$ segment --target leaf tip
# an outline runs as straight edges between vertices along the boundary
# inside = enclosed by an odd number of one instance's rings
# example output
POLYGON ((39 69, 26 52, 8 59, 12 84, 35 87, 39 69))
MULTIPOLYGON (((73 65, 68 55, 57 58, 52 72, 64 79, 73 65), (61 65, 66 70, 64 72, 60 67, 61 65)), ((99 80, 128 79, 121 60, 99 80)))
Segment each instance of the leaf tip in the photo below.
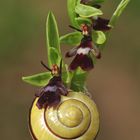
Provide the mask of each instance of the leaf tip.
POLYGON ((54 12, 50 11, 49 10, 48 15, 53 15, 53 13, 54 12))
POLYGON ((23 77, 21 78, 23 82, 29 83, 26 77, 23 77))
POLYGON ((24 81, 25 79, 25 77, 20 78, 24 81))

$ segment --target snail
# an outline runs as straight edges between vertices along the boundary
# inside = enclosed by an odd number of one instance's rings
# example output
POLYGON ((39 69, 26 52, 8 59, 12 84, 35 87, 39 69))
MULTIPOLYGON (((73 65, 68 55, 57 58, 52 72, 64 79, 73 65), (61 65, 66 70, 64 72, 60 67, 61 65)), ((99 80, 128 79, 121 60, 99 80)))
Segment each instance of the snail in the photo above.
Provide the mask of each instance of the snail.
POLYGON ((45 108, 39 109, 38 108, 36 104, 38 100, 39 97, 36 97, 31 107, 30 111, 29 120, 29 124, 30 132, 32 136, 33 140, 93 140, 95 137, 98 131, 99 127, 99 114, 95 103, 86 95, 85 96, 82 92, 78 92, 70 91, 69 92, 67 96, 61 95, 61 99, 59 103, 55 108, 53 107, 46 106, 45 108))
POLYGON ((62 59, 60 62, 60 66, 58 67, 57 65, 53 65, 52 69, 51 69, 41 61, 41 63, 45 68, 51 72, 52 76, 47 85, 41 88, 40 92, 37 94, 35 94, 35 100, 34 100, 30 110, 29 121, 29 126, 32 137, 35 140, 68 140, 72 139, 79 140, 93 140, 96 135, 98 131, 99 125, 99 116, 96 105, 95 104, 88 96, 81 92, 75 92, 67 89, 64 85, 61 77, 62 75, 62 59))

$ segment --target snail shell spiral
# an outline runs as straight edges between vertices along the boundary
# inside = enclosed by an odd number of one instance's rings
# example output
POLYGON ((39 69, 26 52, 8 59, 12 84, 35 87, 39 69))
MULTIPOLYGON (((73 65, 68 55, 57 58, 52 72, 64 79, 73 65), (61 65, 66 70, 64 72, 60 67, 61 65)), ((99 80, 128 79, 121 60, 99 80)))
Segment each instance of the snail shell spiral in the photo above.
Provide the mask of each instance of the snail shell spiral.
POLYGON ((99 127, 99 116, 97 108, 94 102, 87 96, 81 93, 75 92, 70 92, 67 96, 63 96, 62 95, 60 104, 54 109, 53 107, 39 110, 36 106, 36 103, 38 98, 35 99, 32 105, 30 112, 29 122, 30 130, 32 137, 35 140, 72 140, 93 140, 95 137, 98 131, 99 127))

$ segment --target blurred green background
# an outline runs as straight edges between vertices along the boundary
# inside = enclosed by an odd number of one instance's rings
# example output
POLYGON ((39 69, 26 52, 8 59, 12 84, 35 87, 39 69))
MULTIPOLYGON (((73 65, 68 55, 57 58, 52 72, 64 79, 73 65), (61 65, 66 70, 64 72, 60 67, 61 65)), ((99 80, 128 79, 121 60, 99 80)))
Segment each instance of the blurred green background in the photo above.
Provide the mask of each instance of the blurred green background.
MULTIPOLYGON (((58 22, 60 33, 61 35, 66 33, 71 30, 68 28, 69 22, 66 10, 66 0, 44 0, 40 1, 34 0, 26 0, 23 1, 15 0, 0 1, 0 93, 0 128, 1 140, 31 140, 31 138, 28 129, 28 115, 30 106, 37 88, 24 83, 20 80, 23 75, 29 75, 45 71, 40 64, 40 60, 46 61, 45 34, 45 27, 46 17, 49 10, 53 10, 58 22)), ((97 62, 95 69, 91 72, 87 82, 89 91, 93 94, 93 97, 98 106, 100 114, 101 125, 99 134, 97 140, 140 140, 140 43, 139 39, 140 29, 140 13, 139 8, 140 4, 140 0, 131 0, 131 2, 122 16, 119 21, 116 28, 112 30, 112 35, 102 54, 102 59, 97 62)), ((106 0, 103 6, 104 16, 106 17, 110 17, 120 0, 106 0)), ((70 48, 63 46, 63 51, 64 53, 70 48)))

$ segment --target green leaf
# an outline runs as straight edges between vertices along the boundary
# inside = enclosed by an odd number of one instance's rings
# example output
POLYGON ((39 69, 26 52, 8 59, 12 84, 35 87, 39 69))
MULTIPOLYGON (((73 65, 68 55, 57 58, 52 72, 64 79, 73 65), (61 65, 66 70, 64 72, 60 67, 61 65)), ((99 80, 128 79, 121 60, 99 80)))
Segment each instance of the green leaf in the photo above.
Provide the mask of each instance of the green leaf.
POLYGON ((101 31, 93 31, 92 36, 93 40, 95 43, 100 45, 105 43, 106 39, 106 38, 105 34, 101 31))
POLYGON ((69 65, 65 64, 65 70, 67 71, 63 72, 62 77, 63 82, 68 88, 71 82, 72 74, 72 73, 69 72, 68 66, 69 65))
POLYGON ((76 13, 80 15, 82 17, 87 17, 98 16, 103 14, 102 11, 96 8, 82 4, 78 4, 75 8, 76 13))
POLYGON ((74 33, 70 33, 60 37, 60 41, 63 45, 64 44, 72 46, 75 46, 79 44, 80 43, 82 38, 82 34, 79 32, 72 32, 74 33))
POLYGON ((81 25, 82 24, 90 24, 91 26, 92 23, 90 19, 86 18, 78 17, 79 18, 75 18, 75 19, 79 25, 80 27, 81 25))
POLYGON ((49 12, 47 19, 46 26, 46 30, 47 44, 48 58, 48 62, 50 67, 52 63, 51 61, 52 61, 50 57, 49 57, 51 52, 50 51, 51 49, 49 48, 55 48, 60 54, 60 46, 59 35, 58 30, 57 23, 54 16, 52 12, 49 12))
MULTIPOLYGON (((53 77, 52 76, 50 72, 43 72, 45 73, 41 73, 30 76, 22 77, 22 80, 27 83, 32 85, 42 87, 48 84, 49 80, 53 77)), ((65 71, 64 73, 63 71, 62 77, 63 83, 67 86, 68 83, 69 85, 70 81, 70 74, 69 73, 65 71)))
POLYGON ((67 0, 67 4, 68 14, 72 25, 76 27, 80 27, 79 26, 76 20, 74 19, 78 16, 77 15, 75 12, 75 7, 77 3, 77 0, 67 0))
POLYGON ((52 47, 50 47, 49 49, 49 53, 48 56, 49 54, 48 58, 49 57, 51 61, 51 65, 55 64, 59 65, 61 60, 61 58, 59 54, 57 49, 52 47))
POLYGON ((85 86, 86 82, 85 84, 87 76, 87 72, 84 71, 79 68, 74 72, 71 82, 71 89, 78 92, 80 91, 85 92, 85 86))
POLYGON ((113 27, 114 27, 117 21, 122 13, 123 12, 130 1, 131 0, 122 0, 118 6, 110 20, 110 21, 109 25, 113 27))
POLYGON ((52 77, 50 72, 43 72, 45 73, 41 73, 30 76, 24 77, 22 77, 22 80, 25 82, 35 86, 46 86, 44 85, 48 84, 49 81, 51 77, 52 77))

